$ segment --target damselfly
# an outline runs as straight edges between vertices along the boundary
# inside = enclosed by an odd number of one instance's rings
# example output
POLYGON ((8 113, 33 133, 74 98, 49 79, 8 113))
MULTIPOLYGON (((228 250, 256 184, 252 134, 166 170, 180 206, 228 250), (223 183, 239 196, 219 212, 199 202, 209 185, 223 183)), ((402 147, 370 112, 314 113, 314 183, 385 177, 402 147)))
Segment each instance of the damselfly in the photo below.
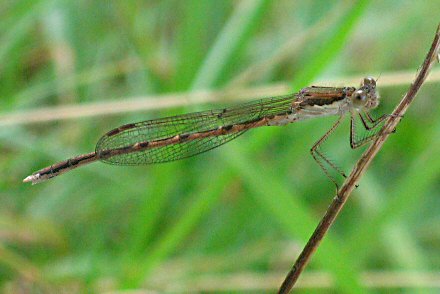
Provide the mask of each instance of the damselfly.
POLYGON ((168 162, 190 157, 211 150, 236 138, 245 132, 251 129, 264 126, 280 126, 310 118, 333 115, 339 117, 330 129, 311 147, 311 154, 329 178, 337 185, 335 179, 329 172, 326 165, 332 168, 345 177, 344 172, 324 156, 319 147, 338 126, 347 112, 351 117, 350 132, 350 144, 352 148, 360 147, 373 139, 377 132, 358 138, 356 134, 356 120, 358 116, 366 130, 376 129, 387 116, 386 114, 374 120, 369 111, 377 107, 379 103, 379 97, 376 87, 376 80, 371 77, 365 77, 358 89, 354 87, 321 87, 313 86, 304 88, 300 92, 288 95, 268 98, 228 108, 193 113, 123 125, 106 133, 98 142, 94 152, 77 156, 42 169, 25 178, 23 182, 39 183, 86 164, 100 160, 106 163, 122 165, 138 165, 168 162))

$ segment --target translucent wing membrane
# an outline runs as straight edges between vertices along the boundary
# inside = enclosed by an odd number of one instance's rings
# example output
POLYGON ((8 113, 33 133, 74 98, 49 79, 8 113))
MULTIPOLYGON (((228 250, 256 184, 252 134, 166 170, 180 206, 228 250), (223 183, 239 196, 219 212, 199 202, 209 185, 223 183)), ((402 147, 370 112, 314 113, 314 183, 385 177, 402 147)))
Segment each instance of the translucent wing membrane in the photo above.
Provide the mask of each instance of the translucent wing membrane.
POLYGON ((130 165, 137 165, 167 162, 193 156, 217 147, 237 137, 255 125, 263 118, 286 114, 292 111, 291 106, 295 95, 287 95, 259 100, 229 108, 199 112, 124 125, 109 132, 100 139, 96 147, 96 152, 102 161, 113 164, 130 165), (114 149, 127 149, 132 151, 105 157, 100 155, 114 149), (148 147, 138 150, 130 147, 143 142, 145 146, 151 146, 160 142, 164 143, 157 147, 148 147), (231 131, 220 134, 212 132, 221 128, 231 131), (246 128, 232 128, 238 125, 246 125, 246 128), (171 140, 179 135, 179 140, 171 140))
POLYGON ((244 133, 245 131, 225 135, 206 137, 208 138, 195 139, 191 141, 171 144, 161 147, 147 149, 135 152, 126 153, 117 155, 107 158, 101 160, 107 163, 122 165, 138 165, 158 163, 162 163, 186 158, 205 152, 224 144, 244 133))

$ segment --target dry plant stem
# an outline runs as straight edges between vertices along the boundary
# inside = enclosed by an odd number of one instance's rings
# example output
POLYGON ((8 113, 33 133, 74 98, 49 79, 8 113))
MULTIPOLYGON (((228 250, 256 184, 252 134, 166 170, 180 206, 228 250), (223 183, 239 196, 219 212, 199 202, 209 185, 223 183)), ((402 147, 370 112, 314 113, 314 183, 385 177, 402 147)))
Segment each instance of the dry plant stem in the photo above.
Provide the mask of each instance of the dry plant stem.
POLYGON ((440 24, 437 29, 435 37, 430 49, 415 80, 411 85, 408 91, 385 124, 378 136, 364 153, 360 159, 356 164, 353 170, 337 193, 322 219, 312 235, 279 289, 279 293, 288 293, 295 284, 298 278, 330 227, 343 207, 351 193, 365 171, 388 137, 395 129, 424 82, 433 64, 438 58, 440 42, 440 24))
MULTIPOLYGON (((176 93, 157 95, 121 98, 119 101, 112 101, 53 106, 40 108, 29 110, 21 110, 14 113, 0 113, 0 128, 17 125, 41 123, 62 120, 109 115, 118 115, 124 113, 169 109, 174 107, 198 105, 207 103, 232 102, 241 102, 274 96, 284 95, 291 90, 288 82, 281 82, 273 84, 240 89, 233 88, 224 90, 212 91, 197 91, 191 94, 190 98, 188 93, 176 93)), ((391 86, 406 85, 412 80, 413 74, 404 70, 403 72, 395 72, 385 73, 380 76, 380 84, 382 88, 391 86)), ((337 77, 331 80, 327 80, 317 81, 321 84, 330 85, 348 85, 355 84, 364 77, 362 76, 351 76, 347 77, 337 77)), ((440 81, 440 70, 435 70, 431 74, 426 82, 436 82, 440 81)))

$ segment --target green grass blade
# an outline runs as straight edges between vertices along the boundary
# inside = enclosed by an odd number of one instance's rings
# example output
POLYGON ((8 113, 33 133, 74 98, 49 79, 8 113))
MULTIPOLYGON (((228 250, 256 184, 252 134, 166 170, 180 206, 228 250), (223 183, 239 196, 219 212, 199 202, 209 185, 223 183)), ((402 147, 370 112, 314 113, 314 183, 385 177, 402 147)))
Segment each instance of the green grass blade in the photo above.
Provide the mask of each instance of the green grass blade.
POLYGON ((198 72, 190 89, 195 90, 213 87, 218 79, 219 79, 224 67, 236 53, 239 47, 249 39, 250 35, 260 19, 263 11, 270 1, 264 0, 259 0, 253 1, 245 0, 240 2, 234 13, 222 30, 198 72))
POLYGON ((365 13, 367 7, 370 2, 369 0, 360 0, 353 3, 351 10, 350 9, 336 26, 331 34, 323 41, 321 46, 315 50, 315 54, 312 54, 312 59, 307 61, 307 66, 295 76, 291 84, 294 92, 298 91, 301 88, 309 85, 317 77, 316 73, 321 72, 330 65, 333 60, 339 55, 346 45, 351 33, 360 19, 365 13))

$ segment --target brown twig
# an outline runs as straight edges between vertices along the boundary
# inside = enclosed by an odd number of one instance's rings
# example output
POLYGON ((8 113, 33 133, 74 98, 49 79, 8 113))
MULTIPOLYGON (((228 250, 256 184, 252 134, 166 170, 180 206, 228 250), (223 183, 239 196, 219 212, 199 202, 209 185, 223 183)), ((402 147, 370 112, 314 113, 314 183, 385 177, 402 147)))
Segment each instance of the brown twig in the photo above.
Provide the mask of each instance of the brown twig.
POLYGON ((408 91, 387 121, 376 139, 364 153, 356 164, 349 177, 348 177, 328 208, 324 216, 313 233, 309 240, 282 284, 278 293, 288 293, 294 285, 323 238, 348 199, 348 198, 363 174, 366 170, 375 156, 379 151, 389 135, 393 132, 421 87, 429 73, 434 62, 439 59, 440 35, 440 24, 438 25, 434 40, 417 76, 408 91))

